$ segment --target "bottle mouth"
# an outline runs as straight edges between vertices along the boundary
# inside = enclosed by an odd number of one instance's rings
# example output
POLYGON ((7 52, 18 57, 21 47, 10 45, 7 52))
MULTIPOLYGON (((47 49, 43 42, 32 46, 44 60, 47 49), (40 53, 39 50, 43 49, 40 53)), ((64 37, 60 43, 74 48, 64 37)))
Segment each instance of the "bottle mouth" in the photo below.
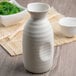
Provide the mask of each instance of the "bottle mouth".
POLYGON ((28 11, 33 12, 47 12, 48 11, 50 7, 49 4, 37 2, 35 3, 29 3, 27 7, 28 11))

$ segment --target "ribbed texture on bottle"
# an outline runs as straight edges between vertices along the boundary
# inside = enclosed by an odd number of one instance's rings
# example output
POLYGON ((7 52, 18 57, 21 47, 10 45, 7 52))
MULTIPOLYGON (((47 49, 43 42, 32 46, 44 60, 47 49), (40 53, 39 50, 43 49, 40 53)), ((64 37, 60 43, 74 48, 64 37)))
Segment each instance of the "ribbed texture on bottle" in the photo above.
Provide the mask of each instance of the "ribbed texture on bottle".
POLYGON ((40 19, 42 20, 37 20, 33 21, 35 20, 30 20, 27 24, 24 31, 24 35, 28 36, 32 39, 39 41, 45 41, 50 40, 52 35, 53 35, 53 32, 51 28, 51 24, 49 23, 47 19, 40 19), (46 21, 47 21, 47 22, 46 23, 46 21), (29 24, 29 22, 30 22, 30 23, 29 24))
POLYGON ((25 26, 23 34, 23 49, 24 63, 25 68, 30 71, 36 73, 40 73, 48 71, 52 65, 53 55, 53 43, 52 45, 53 41, 53 33, 51 25, 46 17, 44 18, 38 19, 34 19, 30 18, 30 19, 25 26))

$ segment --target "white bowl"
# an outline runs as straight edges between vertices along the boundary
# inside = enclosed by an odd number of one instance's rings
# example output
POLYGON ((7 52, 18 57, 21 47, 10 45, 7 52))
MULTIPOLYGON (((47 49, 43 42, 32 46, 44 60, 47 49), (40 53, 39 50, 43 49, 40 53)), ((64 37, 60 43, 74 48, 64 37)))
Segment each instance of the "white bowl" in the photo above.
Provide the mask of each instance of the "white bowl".
POLYGON ((10 26, 16 24, 23 19, 24 19, 24 18, 26 14, 26 9, 21 7, 22 6, 17 5, 16 1, 15 3, 14 0, 13 0, 9 2, 16 4, 15 5, 22 9, 22 11, 18 13, 10 15, 0 15, 0 24, 1 24, 5 26, 10 26))
POLYGON ((65 36, 70 37, 74 37, 72 36, 76 35, 76 18, 70 17, 65 17, 61 19, 60 18, 59 22, 61 29, 61 31, 65 36))

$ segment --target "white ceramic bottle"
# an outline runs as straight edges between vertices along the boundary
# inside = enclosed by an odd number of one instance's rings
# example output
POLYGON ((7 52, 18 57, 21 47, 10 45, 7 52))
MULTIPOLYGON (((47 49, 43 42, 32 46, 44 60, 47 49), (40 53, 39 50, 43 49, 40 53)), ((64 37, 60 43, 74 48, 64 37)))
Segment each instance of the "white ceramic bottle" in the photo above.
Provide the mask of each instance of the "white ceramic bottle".
POLYGON ((31 72, 36 73, 41 73, 46 72, 51 68, 53 63, 54 49, 54 42, 53 31, 51 25, 48 20, 47 16, 46 16, 48 11, 50 7, 48 4, 42 3, 32 3, 28 4, 28 5, 27 9, 31 16, 27 23, 26 24, 24 28, 23 37, 23 53, 24 63, 25 69, 31 72))

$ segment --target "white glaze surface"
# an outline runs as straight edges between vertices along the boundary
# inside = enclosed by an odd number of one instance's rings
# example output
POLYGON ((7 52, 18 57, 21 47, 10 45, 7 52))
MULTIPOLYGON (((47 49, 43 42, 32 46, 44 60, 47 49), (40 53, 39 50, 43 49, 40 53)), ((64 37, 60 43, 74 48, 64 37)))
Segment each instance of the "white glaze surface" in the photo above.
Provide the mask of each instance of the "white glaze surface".
POLYGON ((10 2, 16 5, 20 8, 24 10, 20 12, 15 14, 9 15, 0 15, 0 24, 4 25, 5 26, 10 26, 16 24, 20 21, 24 19, 25 16, 27 11, 25 10, 27 9, 25 9, 19 5, 17 5, 19 4, 14 1, 16 0, 11 0, 10 2))
POLYGON ((61 29, 61 31, 65 36, 70 37, 74 37, 72 36, 76 35, 76 18, 69 17, 65 17, 61 19, 60 18, 59 22, 61 29))
POLYGON ((53 32, 51 25, 46 17, 46 14, 49 8, 48 5, 46 4, 47 5, 39 3, 33 4, 35 3, 31 4, 29 5, 31 6, 28 5, 31 10, 29 9, 28 10, 31 15, 31 18, 30 18, 25 26, 23 36, 23 51, 24 63, 25 69, 26 69, 31 72, 36 73, 40 73, 47 72, 51 67, 53 63, 54 49, 54 43, 53 39, 54 41, 53 32), (47 10, 46 8, 45 10, 43 6, 45 5, 45 7, 48 7, 47 10), (40 10, 42 9, 43 11, 40 10), (34 7, 34 11, 33 9, 34 7), (38 11, 40 12, 37 12, 38 11))
POLYGON ((76 27, 76 18, 68 17, 63 17, 65 18, 60 19, 59 23, 61 26, 68 27, 76 27))

